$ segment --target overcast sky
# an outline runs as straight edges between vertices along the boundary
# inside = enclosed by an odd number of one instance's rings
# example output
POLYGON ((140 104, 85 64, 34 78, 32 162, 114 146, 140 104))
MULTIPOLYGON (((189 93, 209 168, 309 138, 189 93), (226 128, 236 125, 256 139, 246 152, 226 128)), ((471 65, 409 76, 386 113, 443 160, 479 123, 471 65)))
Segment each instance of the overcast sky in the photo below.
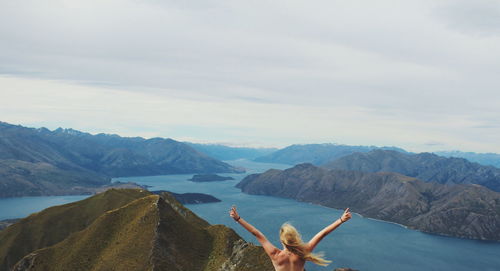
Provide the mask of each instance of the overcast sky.
POLYGON ((34 127, 73 128, 93 133, 115 133, 125 136, 162 137, 199 142, 216 142, 242 146, 284 146, 296 143, 333 143, 363 145, 394 145, 411 151, 458 150, 482 152, 500 152, 500 1, 354 1, 226 1, 94 0, 76 1, 0 0, 0 121, 34 127))

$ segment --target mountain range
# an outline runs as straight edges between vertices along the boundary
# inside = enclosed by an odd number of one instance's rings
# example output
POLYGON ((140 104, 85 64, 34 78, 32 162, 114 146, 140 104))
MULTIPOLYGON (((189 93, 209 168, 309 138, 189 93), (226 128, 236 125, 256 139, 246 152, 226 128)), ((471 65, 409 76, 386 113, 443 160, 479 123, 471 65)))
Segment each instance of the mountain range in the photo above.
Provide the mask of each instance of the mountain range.
POLYGON ((176 201, 173 196, 167 193, 155 195, 145 190, 120 190, 113 189, 78 202, 52 207, 23 219, 0 232, 0 270, 7 270, 66 270, 173 270, 203 270, 260 271, 273 270, 272 264, 262 248, 246 242, 231 229, 221 225, 210 225, 176 201))
MULTIPOLYGON (((332 161, 338 158, 357 152, 368 152, 375 149, 392 150, 404 153, 410 153, 401 148, 395 147, 358 146, 343 145, 328 143, 322 144, 306 144, 302 145, 298 144, 288 146, 284 148, 271 151, 267 154, 256 157, 252 156, 237 155, 233 157, 234 159, 241 158, 252 159, 259 162, 282 163, 293 165, 304 163, 311 163, 315 165, 321 165, 332 161)), ((432 153, 442 156, 447 157, 464 158, 472 162, 478 163, 482 165, 491 165, 500 168, 500 154, 494 153, 482 153, 455 151, 437 151, 432 153)), ((224 150, 230 153, 237 153, 237 150, 230 147, 224 146, 219 155, 224 156, 224 150)), ((253 153, 257 153, 260 149, 254 149, 253 153)))
POLYGON ((441 156, 450 157, 464 158, 472 162, 475 162, 484 165, 489 165, 494 166, 498 168, 500 168, 500 154, 494 153, 479 153, 471 152, 451 151, 439 151, 434 153, 441 156))
POLYGON ((346 156, 340 158, 324 165, 325 168, 334 169, 352 170, 366 172, 396 172, 408 176, 417 178, 424 181, 435 182, 443 184, 479 184, 495 191, 500 191, 500 169, 492 166, 486 166, 471 162, 462 158, 449 158, 428 153, 411 154, 388 150, 374 150, 366 153, 356 153, 346 156))
POLYGON ((289 146, 264 156, 253 159, 258 162, 275 163, 280 163, 292 165, 303 163, 311 163, 315 165, 321 165, 341 157, 357 152, 368 152, 375 149, 394 150, 402 152, 405 152, 405 150, 395 147, 358 146, 343 145, 326 143, 324 144, 308 144, 302 145, 298 144, 289 146))
POLYGON ((244 170, 231 166, 197 151, 185 144, 171 139, 156 138, 148 139, 137 137, 131 138, 105 134, 92 135, 71 129, 64 129, 60 128, 53 131, 44 128, 34 129, 0 122, 0 177, 0 197, 50 195, 74 194, 75 188, 82 187, 93 187, 110 184, 110 177, 174 174, 190 173, 243 172, 244 170))
POLYGON ((484 187, 479 185, 447 185, 431 182, 426 182, 396 173, 385 172, 371 173, 358 171, 338 170, 331 170, 315 166, 311 164, 301 164, 286 170, 270 170, 260 174, 253 174, 246 177, 237 185, 244 193, 284 197, 340 209, 349 207, 353 211, 369 217, 399 223, 413 229, 431 233, 475 239, 500 241, 500 194, 484 187))

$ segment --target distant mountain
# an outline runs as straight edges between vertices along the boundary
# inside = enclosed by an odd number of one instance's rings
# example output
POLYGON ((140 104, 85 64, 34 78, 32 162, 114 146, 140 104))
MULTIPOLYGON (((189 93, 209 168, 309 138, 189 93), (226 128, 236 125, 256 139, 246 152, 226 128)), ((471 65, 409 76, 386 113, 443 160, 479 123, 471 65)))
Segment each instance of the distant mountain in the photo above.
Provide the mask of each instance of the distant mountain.
POLYGON ((153 270, 235 270, 248 271, 273 270, 272 264, 261 247, 257 247, 242 240, 233 230, 221 225, 212 226, 181 205, 169 194, 154 195, 144 190, 110 190, 85 200, 60 206, 52 207, 28 217, 0 232, 0 270, 7 270, 59 270, 128 270, 132 271, 153 270))
POLYGON ((475 162, 484 165, 489 165, 494 166, 498 168, 500 168, 500 154, 494 153, 479 153, 471 152, 451 151, 441 151, 437 152, 433 152, 436 154, 442 156, 449 157, 464 158, 472 162, 475 162))
POLYGON ((318 144, 292 145, 279 150, 268 155, 256 158, 255 161, 259 162, 276 163, 280 163, 294 165, 301 163, 311 163, 315 165, 321 165, 338 158, 357 152, 368 152, 374 149, 385 149, 405 152, 404 150, 396 147, 386 147, 364 146, 355 146, 331 144, 318 144))
POLYGON ((36 129, 0 123, 0 159, 12 159, 33 162, 45 162, 64 169, 78 169, 83 168, 114 177, 187 173, 237 172, 232 166, 200 153, 183 143, 170 139, 157 138, 145 139, 138 137, 130 138, 104 134, 93 135, 70 129, 57 129, 53 131, 44 128, 36 129))
POLYGON ((490 166, 485 166, 475 163, 470 162, 462 158, 448 158, 429 153, 410 154, 387 150, 374 150, 367 153, 355 153, 338 159, 323 166, 330 169, 336 169, 351 170, 367 172, 396 172, 425 181, 441 183, 442 184, 479 184, 489 188, 495 191, 500 191, 500 169, 490 166))
POLYGON ((240 172, 241 170, 199 152, 185 144, 170 139, 156 138, 150 139, 136 138, 126 138, 115 135, 109 135, 103 134, 93 135, 70 129, 58 129, 53 131, 43 128, 38 129, 22 127, 0 122, 0 180, 0 197, 31 195, 46 195, 75 194, 73 187, 86 186, 93 187, 109 183, 111 177, 193 173, 240 172))
POLYGON ((264 156, 269 154, 278 150, 279 149, 273 148, 255 148, 235 147, 231 147, 219 144, 204 144, 196 143, 184 142, 198 151, 207 155, 215 158, 221 160, 228 160, 245 159, 252 160, 258 157, 264 156))
POLYGON ((447 185, 424 182, 414 178, 395 173, 367 173, 354 171, 336 170, 330 170, 314 166, 310 164, 301 164, 286 170, 270 170, 264 173, 250 175, 245 178, 237 185, 243 192, 251 194, 276 196, 294 199, 340 209, 348 207, 353 211, 369 217, 398 223, 425 232, 467 238, 486 240, 500 240, 500 194, 478 185, 447 185))

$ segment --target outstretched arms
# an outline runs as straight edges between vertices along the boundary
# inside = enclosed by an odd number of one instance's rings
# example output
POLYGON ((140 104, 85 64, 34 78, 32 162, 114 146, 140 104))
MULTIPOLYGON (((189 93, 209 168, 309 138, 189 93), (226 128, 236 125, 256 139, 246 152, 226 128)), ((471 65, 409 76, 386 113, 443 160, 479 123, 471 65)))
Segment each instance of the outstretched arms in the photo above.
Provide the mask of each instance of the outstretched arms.
POLYGON ((273 245, 267 239, 260 231, 242 218, 240 216, 236 210, 236 206, 232 206, 232 207, 229 213, 232 218, 243 227, 252 234, 253 234, 262 246, 267 254, 272 258, 274 257, 279 250, 273 245))
POLYGON ((309 251, 313 251, 314 249, 321 240, 330 233, 338 227, 343 223, 349 220, 352 216, 349 210, 349 208, 347 208, 344 212, 341 217, 325 228, 319 232, 307 243, 307 247, 309 251))

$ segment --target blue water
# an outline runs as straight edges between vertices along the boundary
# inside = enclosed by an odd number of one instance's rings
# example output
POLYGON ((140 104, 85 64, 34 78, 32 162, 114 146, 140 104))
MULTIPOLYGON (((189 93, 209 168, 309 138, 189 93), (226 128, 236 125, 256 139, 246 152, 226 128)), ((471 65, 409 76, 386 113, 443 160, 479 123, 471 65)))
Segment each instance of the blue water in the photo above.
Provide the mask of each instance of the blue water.
POLYGON ((81 200, 90 197, 87 195, 80 195, 76 196, 55 196, 33 197, 24 197, 12 198, 0 199, 0 220, 25 217, 31 214, 52 206, 59 205, 81 200))
MULTIPOLYGON (((354 215, 352 219, 327 236, 317 247, 317 251, 324 251, 327 259, 333 260, 329 267, 322 267, 311 264, 306 265, 307 271, 332 270, 339 267, 349 267, 365 271, 376 270, 427 270, 468 270, 500 270, 500 242, 475 241, 420 233, 395 224, 373 220, 354 215)), ((255 163, 244 160, 228 161, 228 163, 249 169, 246 174, 220 174, 235 177, 234 181, 199 183, 187 181, 193 175, 170 175, 164 176, 119 178, 115 180, 131 181, 152 186, 150 190, 168 190, 179 193, 196 192, 211 194, 222 200, 223 202, 186 206, 212 224, 224 224, 234 229, 246 240, 257 244, 256 239, 228 217, 228 211, 232 204, 237 205, 241 216, 258 228, 267 236, 269 240, 279 247, 278 232, 280 225, 287 221, 292 223, 301 231, 304 240, 308 240, 321 229, 339 217, 342 211, 292 200, 265 196, 257 196, 244 194, 234 186, 249 173, 262 172, 270 168, 284 169, 290 165, 255 163)), ((83 199, 88 196, 61 196, 59 197, 28 197, 4 199, 0 200, 0 219, 23 217, 48 207, 83 199)))
MULTIPOLYGON (((355 214, 352 219, 327 236, 318 246, 316 251, 324 251, 327 259, 333 260, 329 267, 322 267, 307 263, 306 269, 310 271, 319 270, 332 270, 339 267, 349 267, 361 270, 397 270, 401 271, 412 270, 440 271, 447 270, 465 271, 478 270, 500 270, 500 242, 485 242, 438 236, 407 229, 399 225, 361 217, 355 214)), ((228 217, 228 211, 233 204, 237 205, 240 215, 264 233, 272 243, 279 247, 278 230, 286 220, 297 227, 306 241, 313 237, 316 233, 339 217, 343 211, 287 199, 265 196, 246 195, 234 187, 243 177, 250 173, 261 172, 270 168, 284 169, 290 165, 256 163, 243 160, 225 161, 250 170, 245 174, 222 174, 234 177, 234 181, 199 183, 185 181, 193 175, 173 175, 165 176, 120 178, 120 180, 131 181, 152 186, 151 190, 167 190, 178 193, 195 192, 211 194, 223 201, 219 203, 192 205, 186 205, 194 212, 212 224, 224 224, 234 229, 246 240, 257 244, 256 239, 228 217)))

